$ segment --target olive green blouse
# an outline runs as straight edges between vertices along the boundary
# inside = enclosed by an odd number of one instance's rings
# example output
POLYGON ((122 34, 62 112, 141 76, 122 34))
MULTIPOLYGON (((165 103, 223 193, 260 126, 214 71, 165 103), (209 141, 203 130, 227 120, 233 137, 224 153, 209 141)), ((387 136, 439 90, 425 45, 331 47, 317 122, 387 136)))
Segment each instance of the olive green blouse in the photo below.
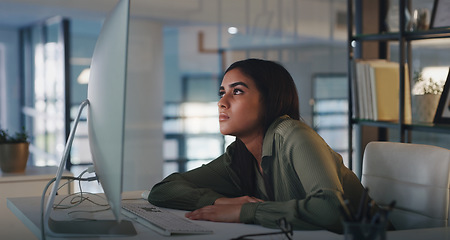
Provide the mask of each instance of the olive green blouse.
MULTIPOLYGON (((274 197, 275 201, 268 201, 262 180, 257 178, 257 197, 267 201, 258 203, 247 203, 242 206, 239 220, 244 223, 251 223, 274 228, 277 220, 283 217, 293 225, 294 229, 303 230, 325 229, 336 232, 342 232, 342 227, 338 195, 342 194, 355 206, 359 205, 359 200, 363 191, 363 187, 356 175, 343 164, 342 157, 330 148, 322 138, 312 129, 303 122, 283 116, 273 122, 266 133, 263 143, 263 150, 261 166, 263 170, 263 174, 271 179, 274 197)), ((157 206, 187 210, 192 210, 214 204, 215 200, 222 197, 237 197, 242 196, 239 179, 231 167, 232 155, 235 144, 231 144, 223 155, 203 166, 184 173, 174 173, 153 187, 147 201, 157 206)), ((261 174, 256 174, 258 178, 262 178, 261 174)))

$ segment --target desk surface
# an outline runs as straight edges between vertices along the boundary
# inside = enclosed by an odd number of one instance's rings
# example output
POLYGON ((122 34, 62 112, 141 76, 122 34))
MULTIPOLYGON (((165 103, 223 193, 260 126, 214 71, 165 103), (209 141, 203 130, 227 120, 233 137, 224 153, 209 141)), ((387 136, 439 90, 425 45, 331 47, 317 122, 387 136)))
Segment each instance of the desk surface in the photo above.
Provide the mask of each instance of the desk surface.
MULTIPOLYGON (((35 197, 41 196, 45 185, 53 178, 54 178, 58 169, 57 167, 37 167, 27 166, 26 171, 22 173, 5 173, 0 171, 0 239, 17 240, 30 239, 34 239, 33 233, 25 226, 15 216, 7 207, 7 198, 30 197, 34 196, 35 197), (14 236, 19 235, 20 232, 20 236, 14 236)), ((72 182, 58 192, 64 194, 68 194, 73 192, 73 183, 72 182)), ((62 173, 66 176, 73 176, 72 173, 66 171, 62 173)), ((61 181, 61 185, 68 182, 64 180, 65 181, 61 181)))
MULTIPOLYGON (((57 172, 58 168, 58 167, 53 166, 39 167, 27 166, 27 167, 23 173, 9 173, 1 172, 0 170, 0 183, 4 183, 22 181, 26 181, 33 180, 31 181, 42 180, 48 180, 54 178, 57 172)), ((67 171, 64 171, 63 175, 66 176, 73 176, 73 174, 67 171)))
MULTIPOLYGON (((138 234, 133 237, 127 237, 127 239, 190 239, 194 240, 209 239, 231 239, 246 234, 271 232, 275 229, 269 229, 256 225, 229 223, 220 223, 204 221, 195 221, 197 223, 213 230, 215 234, 209 235, 180 235, 169 237, 163 236, 137 223, 134 224, 138 234)), ((40 235, 40 197, 26 197, 24 198, 14 198, 8 199, 8 208, 33 232, 36 236, 40 235)), ((427 239, 450 239, 450 228, 436 228, 432 229, 422 229, 388 232, 387 240, 406 239, 412 240, 416 239, 420 240, 427 239)), ((294 231, 293 239, 300 239, 304 240, 309 239, 319 240, 324 239, 331 240, 336 239, 343 240, 345 236, 326 231, 294 231)), ((124 199, 138 198, 141 192, 124 193, 124 199)), ((283 239, 275 235, 266 237, 259 237, 255 239, 283 239)), ((178 215, 183 216, 186 211, 170 210, 178 215)), ((126 238, 116 238, 107 237, 95 239, 124 239, 126 238)), ((55 239, 50 237, 46 239, 55 239)))

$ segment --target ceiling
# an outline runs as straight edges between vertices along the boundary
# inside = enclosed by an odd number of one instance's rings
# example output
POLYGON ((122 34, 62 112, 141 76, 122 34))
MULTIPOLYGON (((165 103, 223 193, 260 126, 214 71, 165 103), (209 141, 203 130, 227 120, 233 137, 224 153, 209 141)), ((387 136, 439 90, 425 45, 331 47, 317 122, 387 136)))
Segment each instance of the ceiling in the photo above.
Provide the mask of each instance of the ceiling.
MULTIPOLYGON (((330 9, 339 9, 345 11, 346 5, 346 0, 131 0, 130 9, 132 17, 153 19, 168 22, 206 22, 210 23, 219 22, 229 22, 239 24, 244 24, 248 19, 249 15, 258 14, 298 15, 297 17, 302 18, 302 16, 318 19, 327 18, 330 13, 330 9)), ((57 15, 74 18, 102 19, 114 6, 118 0, 0 0, 0 26, 19 27, 57 15)))
MULTIPOLYGON (((336 25, 337 13, 346 13, 346 0, 130 0, 130 14, 132 18, 139 18, 159 21, 166 25, 173 24, 199 25, 204 24, 219 24, 226 28, 230 26, 240 27, 244 32, 239 36, 240 42, 246 42, 245 36, 257 36, 261 42, 276 43, 283 42, 284 44, 304 42, 331 41, 338 40, 345 41, 346 29, 332 27, 336 25)), ((101 21, 114 7, 118 0, 0 0, 0 28, 18 28, 30 25, 58 15, 73 19, 92 21, 101 21)), ((76 31, 91 32, 89 28, 94 28, 93 24, 81 24, 76 31)))
MULTIPOLYGON (((0 0, 0 26, 5 27, 21 27, 57 15, 61 15, 67 17, 94 19, 102 19, 114 6, 118 0, 0 0)), ((177 22, 195 21, 202 22, 213 22, 218 20, 218 10, 221 0, 132 0, 130 6, 131 17, 144 18, 170 22, 176 21, 177 22)), ((227 6, 232 6, 232 3, 240 0, 227 0, 227 6)))

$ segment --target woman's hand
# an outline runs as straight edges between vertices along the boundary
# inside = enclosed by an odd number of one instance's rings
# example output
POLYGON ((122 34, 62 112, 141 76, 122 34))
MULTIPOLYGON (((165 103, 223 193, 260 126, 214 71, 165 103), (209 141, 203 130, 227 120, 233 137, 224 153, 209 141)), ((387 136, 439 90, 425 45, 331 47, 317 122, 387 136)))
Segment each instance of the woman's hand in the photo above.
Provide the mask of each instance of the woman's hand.
POLYGON ((211 205, 189 212, 184 215, 191 220, 205 220, 217 222, 223 222, 238 223, 242 204, 220 204, 218 205, 211 205))
POLYGON ((214 205, 210 205, 185 214, 186 217, 192 220, 205 220, 219 222, 233 222, 235 223, 240 222, 239 219, 241 208, 244 203, 257 202, 263 202, 263 200, 257 198, 246 196, 234 198, 220 198, 215 201, 214 205))
POLYGON ((214 203, 214 205, 231 204, 241 204, 241 205, 245 203, 263 202, 263 200, 253 197, 245 196, 241 196, 243 197, 231 198, 227 198, 225 197, 216 199, 216 200, 214 203))

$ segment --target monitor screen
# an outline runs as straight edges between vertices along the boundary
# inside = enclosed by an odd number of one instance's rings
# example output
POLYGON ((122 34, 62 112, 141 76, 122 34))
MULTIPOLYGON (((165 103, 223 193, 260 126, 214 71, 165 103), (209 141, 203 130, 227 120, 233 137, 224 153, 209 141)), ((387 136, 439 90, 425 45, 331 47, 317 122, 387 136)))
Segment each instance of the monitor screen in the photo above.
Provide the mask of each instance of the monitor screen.
POLYGON ((44 216, 45 232, 53 236, 88 236, 117 235, 132 235, 136 234, 131 221, 121 221, 121 205, 123 173, 124 139, 127 59, 129 14, 129 0, 119 0, 104 22, 95 47, 92 59, 88 89, 88 99, 82 103, 69 136, 57 174, 56 179, 48 200, 44 216), (90 149, 96 173, 115 218, 110 220, 82 221, 65 221, 52 219, 50 215, 61 176, 67 161, 76 128, 82 111, 85 106, 88 106, 88 133, 90 149))
POLYGON ((121 0, 105 21, 95 46, 91 63, 90 78, 88 88, 88 98, 89 104, 87 117, 89 142, 92 158, 97 175, 110 205, 117 219, 120 219, 120 215, 122 184, 123 153, 124 151, 124 131, 127 57, 128 25, 129 14, 128 5, 128 1, 121 0))

